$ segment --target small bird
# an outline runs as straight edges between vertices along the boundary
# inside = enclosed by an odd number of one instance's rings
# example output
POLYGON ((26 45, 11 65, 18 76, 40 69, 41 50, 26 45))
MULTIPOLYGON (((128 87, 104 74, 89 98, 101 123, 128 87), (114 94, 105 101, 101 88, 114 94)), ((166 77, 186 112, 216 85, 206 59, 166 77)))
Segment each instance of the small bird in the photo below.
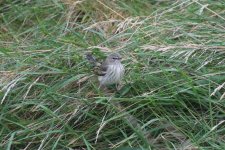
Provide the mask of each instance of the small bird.
POLYGON ((89 53, 85 55, 87 56, 86 57, 89 62, 94 65, 95 69, 95 74, 99 75, 98 76, 98 78, 100 85, 100 87, 110 85, 116 84, 118 87, 118 85, 122 79, 124 74, 125 69, 124 68, 123 64, 121 63, 121 59, 122 59, 121 55, 117 53, 113 53, 108 56, 102 63, 97 62, 97 61, 93 56, 93 55, 89 53))

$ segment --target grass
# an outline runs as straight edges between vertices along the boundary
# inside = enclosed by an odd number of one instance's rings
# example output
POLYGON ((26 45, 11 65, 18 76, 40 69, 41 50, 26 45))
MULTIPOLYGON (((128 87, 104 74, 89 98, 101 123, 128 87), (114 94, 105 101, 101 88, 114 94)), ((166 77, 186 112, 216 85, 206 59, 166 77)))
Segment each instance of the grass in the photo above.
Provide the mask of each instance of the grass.
POLYGON ((2 0, 0 4, 0 120, 0 147, 7 149, 101 149, 167 149, 225 149, 224 127, 225 105, 225 56, 225 4, 222 0, 214 1, 161 1, 135 0, 105 1, 99 0, 95 1, 85 0, 81 1, 63 0, 34 0, 30 1, 12 0, 2 0), (120 91, 109 96, 98 89, 98 85, 89 65, 84 58, 84 54, 91 50, 97 57, 101 58, 113 51, 119 51, 124 58, 123 62, 126 67, 126 74, 120 91))

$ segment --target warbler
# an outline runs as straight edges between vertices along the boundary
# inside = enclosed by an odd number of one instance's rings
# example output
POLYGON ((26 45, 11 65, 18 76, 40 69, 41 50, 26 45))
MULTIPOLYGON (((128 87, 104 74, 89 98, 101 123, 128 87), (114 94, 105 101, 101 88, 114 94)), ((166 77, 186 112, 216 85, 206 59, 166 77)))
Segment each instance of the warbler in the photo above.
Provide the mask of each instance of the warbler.
POLYGON ((98 76, 99 84, 100 82, 100 87, 105 86, 116 84, 116 86, 118 86, 124 75, 125 70, 124 66, 121 62, 122 57, 121 56, 119 53, 113 53, 107 56, 107 57, 102 63, 98 62, 95 58, 91 53, 87 53, 86 56, 87 60, 92 64, 93 64, 95 68, 94 71, 98 76))

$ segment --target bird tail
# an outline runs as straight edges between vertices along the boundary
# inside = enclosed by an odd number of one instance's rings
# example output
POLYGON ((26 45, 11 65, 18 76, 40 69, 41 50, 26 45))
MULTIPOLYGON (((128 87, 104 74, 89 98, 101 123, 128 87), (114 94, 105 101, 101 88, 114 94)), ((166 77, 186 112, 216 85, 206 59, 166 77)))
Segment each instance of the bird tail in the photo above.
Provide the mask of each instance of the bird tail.
POLYGON ((86 56, 87 61, 88 60, 91 65, 91 66, 96 67, 102 66, 101 65, 101 63, 97 61, 95 57, 90 53, 87 53, 86 56))
POLYGON ((87 53, 86 55, 86 59, 91 63, 96 63, 97 62, 95 57, 90 53, 87 53))
POLYGON ((102 74, 101 68, 102 70, 101 65, 101 63, 97 61, 95 57, 90 53, 87 53, 86 56, 86 58, 92 67, 94 74, 98 75, 102 74))

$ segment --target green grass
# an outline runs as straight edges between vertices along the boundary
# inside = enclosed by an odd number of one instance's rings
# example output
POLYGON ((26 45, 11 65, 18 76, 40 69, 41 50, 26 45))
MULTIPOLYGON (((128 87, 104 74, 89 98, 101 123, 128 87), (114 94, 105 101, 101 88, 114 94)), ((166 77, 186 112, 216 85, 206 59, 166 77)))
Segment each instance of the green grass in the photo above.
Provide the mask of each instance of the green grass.
POLYGON ((82 1, 62 0, 23 0, 2 0, 0 4, 0 146, 4 149, 93 149, 99 150, 110 149, 157 149, 216 149, 221 150, 225 149, 225 87, 225 4, 224 0, 212 1, 165 1, 131 0, 108 1, 99 0, 95 1, 87 0, 82 1), (119 51, 124 58, 123 62, 126 67, 126 74, 120 91, 110 96, 98 89, 98 85, 89 64, 84 58, 84 54, 89 51, 93 51, 97 57, 101 58, 113 51, 119 51))

